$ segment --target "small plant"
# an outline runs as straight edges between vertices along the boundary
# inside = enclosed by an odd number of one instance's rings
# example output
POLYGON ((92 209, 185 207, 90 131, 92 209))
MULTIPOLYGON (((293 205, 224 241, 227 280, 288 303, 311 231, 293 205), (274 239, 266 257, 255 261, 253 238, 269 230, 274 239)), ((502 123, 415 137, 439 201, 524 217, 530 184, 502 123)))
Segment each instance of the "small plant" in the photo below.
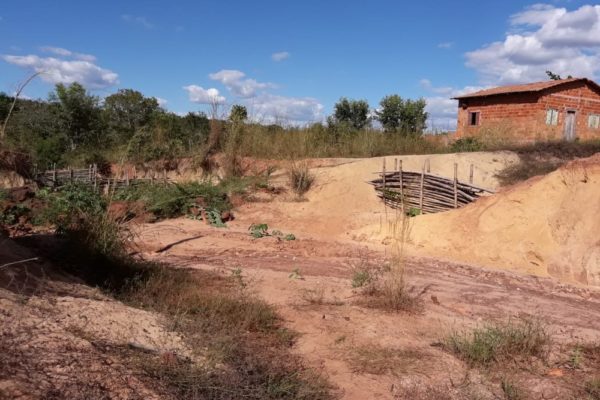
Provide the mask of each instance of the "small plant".
POLYGON ((206 217, 210 225, 220 228, 226 227, 226 225, 223 221, 221 217, 221 213, 217 210, 212 209, 214 210, 210 210, 206 211, 206 217))
POLYGON ((550 336, 547 332, 545 327, 540 321, 529 319, 511 320, 505 323, 496 323, 477 328, 470 333, 460 332, 453 332, 445 341, 445 347, 471 365, 489 366, 490 364, 505 360, 512 360, 533 357, 543 358, 550 341, 550 336))
POLYGON ((291 167, 289 174, 290 178, 290 186, 297 196, 302 197, 312 186, 315 180, 315 176, 310 172, 307 162, 296 164, 295 162, 291 167))
POLYGON ((283 238, 283 240, 287 241, 291 241, 296 240, 296 239, 295 235, 290 233, 291 234, 286 234, 283 238))
POLYGON ((295 268, 289 275, 289 279, 294 279, 304 280, 304 278, 299 268, 295 268))
POLYGON ((261 223, 263 224, 252 224, 249 228, 250 235, 257 239, 265 237, 270 235, 268 231, 269 228, 267 224, 261 223))
POLYGON ((370 271, 363 269, 364 270, 359 270, 355 271, 352 280, 352 288, 361 288, 363 287, 367 284, 372 281, 373 277, 371 275, 370 271))
POLYGON ((243 270, 239 267, 235 268, 231 272, 232 277, 237 284, 242 290, 246 289, 248 285, 243 275, 243 270))
POLYGON ((582 353, 581 347, 578 345, 576 345, 571 354, 569 359, 569 363, 572 368, 579 368, 581 364, 583 356, 582 353))
POLYGON ((503 378, 501 382, 501 388, 503 392, 504 396, 506 400, 520 400, 525 398, 522 392, 515 384, 508 380, 503 378))
POLYGON ((599 377, 586 381, 584 388, 587 394, 590 396, 591 400, 600 400, 600 377, 599 377))
POLYGON ((421 210, 417 208, 412 207, 407 210, 406 215, 410 217, 415 217, 421 214, 421 210))

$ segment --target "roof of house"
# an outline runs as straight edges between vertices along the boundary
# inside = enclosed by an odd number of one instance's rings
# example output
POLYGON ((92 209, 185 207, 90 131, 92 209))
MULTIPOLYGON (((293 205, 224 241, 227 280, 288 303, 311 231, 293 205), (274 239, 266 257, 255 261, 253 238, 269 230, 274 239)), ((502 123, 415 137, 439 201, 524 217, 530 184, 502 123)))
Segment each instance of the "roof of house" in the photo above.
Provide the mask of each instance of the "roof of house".
POLYGON ((567 78, 569 79, 555 80, 551 80, 526 84, 503 86, 482 90, 476 92, 455 97, 452 99, 460 99, 491 96, 498 95, 515 93, 538 92, 551 88, 573 82, 580 81, 587 83, 600 92, 600 86, 590 79, 584 78, 567 78))

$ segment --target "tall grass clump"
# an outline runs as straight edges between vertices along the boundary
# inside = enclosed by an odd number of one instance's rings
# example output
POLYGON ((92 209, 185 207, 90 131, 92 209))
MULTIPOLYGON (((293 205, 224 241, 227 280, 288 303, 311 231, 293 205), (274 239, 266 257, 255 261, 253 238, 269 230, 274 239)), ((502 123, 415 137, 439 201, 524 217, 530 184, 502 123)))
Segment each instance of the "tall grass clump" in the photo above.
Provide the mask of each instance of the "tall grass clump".
POLYGON ((300 197, 304 195, 312 186, 315 180, 315 176, 310 170, 308 164, 305 162, 298 163, 293 163, 290 168, 289 173, 290 185, 295 194, 300 197))
POLYGON ((393 311, 421 312, 423 305, 422 296, 425 292, 425 289, 419 291, 415 287, 410 285, 406 276, 404 253, 404 248, 410 234, 410 217, 404 213, 397 211, 394 215, 394 219, 388 222, 388 227, 392 240, 391 257, 388 263, 381 266, 377 265, 368 267, 363 266, 355 271, 355 275, 353 279, 353 285, 360 287, 366 298, 364 303, 370 307, 393 311))
POLYGON ((545 327, 540 321, 531 319, 512 319, 502 323, 494 323, 479 327, 470 332, 454 332, 445 339, 445 347, 450 351, 471 365, 478 366, 488 366, 494 363, 523 360, 531 357, 544 358, 550 343, 550 336, 545 327))

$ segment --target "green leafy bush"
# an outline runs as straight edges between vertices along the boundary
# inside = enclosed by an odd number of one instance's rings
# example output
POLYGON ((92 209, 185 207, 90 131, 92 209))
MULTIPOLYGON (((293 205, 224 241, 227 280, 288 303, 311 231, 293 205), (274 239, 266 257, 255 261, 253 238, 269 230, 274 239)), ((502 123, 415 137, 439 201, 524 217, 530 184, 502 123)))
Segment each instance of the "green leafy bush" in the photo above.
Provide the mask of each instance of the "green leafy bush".
POLYGON ((140 201, 144 203, 147 210, 151 212, 159 218, 171 218, 181 216, 187 214, 191 206, 196 206, 199 202, 204 203, 203 207, 208 210, 214 210, 218 212, 229 210, 231 206, 223 187, 206 182, 188 182, 190 183, 170 184, 142 184, 122 189, 116 192, 115 197, 116 200, 130 201, 140 201))
POLYGON ((464 137, 466 138, 461 138, 452 143, 451 148, 451 152, 471 152, 480 151, 484 149, 484 145, 477 138, 471 137, 464 137))

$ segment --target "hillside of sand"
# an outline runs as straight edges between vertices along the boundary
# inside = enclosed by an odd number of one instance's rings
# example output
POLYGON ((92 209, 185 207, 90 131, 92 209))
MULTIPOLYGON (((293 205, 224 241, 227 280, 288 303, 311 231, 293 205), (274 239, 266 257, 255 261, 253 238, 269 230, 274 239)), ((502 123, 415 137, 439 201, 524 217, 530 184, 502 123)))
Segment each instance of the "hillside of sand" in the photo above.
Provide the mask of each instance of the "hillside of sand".
POLYGON ((414 220, 410 235, 410 241, 418 252, 433 256, 441 256, 485 266, 512 270, 542 276, 552 276, 564 281, 600 286, 600 153, 592 157, 574 161, 545 176, 536 177, 501 191, 461 209, 444 213, 420 216, 414 220))

